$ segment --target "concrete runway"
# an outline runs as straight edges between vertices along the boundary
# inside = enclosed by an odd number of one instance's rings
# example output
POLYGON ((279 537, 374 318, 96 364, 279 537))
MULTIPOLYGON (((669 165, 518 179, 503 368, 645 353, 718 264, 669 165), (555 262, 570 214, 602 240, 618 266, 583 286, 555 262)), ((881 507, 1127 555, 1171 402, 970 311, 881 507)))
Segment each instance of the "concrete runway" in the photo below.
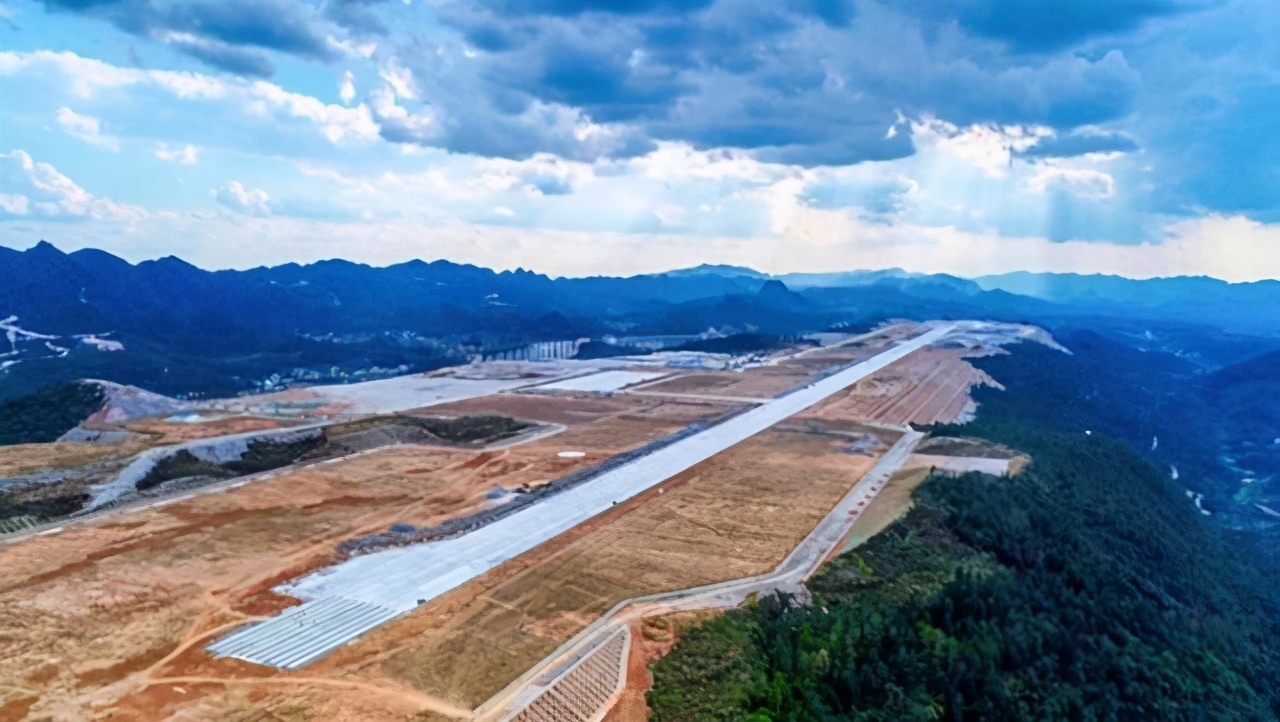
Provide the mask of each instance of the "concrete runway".
POLYGON ((291 608, 277 618, 238 631, 207 648, 214 654, 287 669, 297 669, 414 607, 443 594, 648 489, 814 405, 905 356, 944 337, 953 327, 944 325, 821 380, 603 474, 586 484, 575 487, 459 538, 386 550, 354 558, 278 588, 278 592, 306 600, 302 606, 291 608))

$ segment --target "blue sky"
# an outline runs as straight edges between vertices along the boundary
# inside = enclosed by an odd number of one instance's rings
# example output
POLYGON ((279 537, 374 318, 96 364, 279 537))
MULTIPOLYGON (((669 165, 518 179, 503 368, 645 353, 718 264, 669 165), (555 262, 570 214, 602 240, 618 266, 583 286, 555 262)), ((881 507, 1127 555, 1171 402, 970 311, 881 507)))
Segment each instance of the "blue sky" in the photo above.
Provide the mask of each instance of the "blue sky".
POLYGON ((1280 277, 1280 42, 1280 3, 1264 0, 832 0, 323 0, 0 0, 0 244, 23 249, 44 238, 67 250, 97 246, 133 261, 173 254, 210 269, 340 257, 377 264, 435 258, 566 275, 640 273, 710 262, 740 264, 776 272, 892 267, 970 275, 1018 270, 1116 273, 1135 277, 1204 274, 1235 281, 1280 277))

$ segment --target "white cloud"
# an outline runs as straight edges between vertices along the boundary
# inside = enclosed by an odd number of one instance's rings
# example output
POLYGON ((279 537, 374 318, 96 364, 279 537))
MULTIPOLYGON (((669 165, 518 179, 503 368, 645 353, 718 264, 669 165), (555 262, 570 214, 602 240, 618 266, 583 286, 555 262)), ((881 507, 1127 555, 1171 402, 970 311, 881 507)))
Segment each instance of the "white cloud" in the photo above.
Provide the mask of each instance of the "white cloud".
POLYGON ((253 188, 247 188, 237 181, 233 180, 222 186, 211 191, 211 195, 217 202, 234 211, 254 216, 268 216, 272 213, 270 196, 265 190, 253 188))
POLYGON ((685 143, 662 142, 651 152, 631 160, 629 164, 647 177, 659 180, 705 179, 710 180, 736 179, 762 183, 774 180, 790 172, 789 167, 776 164, 768 164, 758 161, 748 152, 736 149, 698 150, 685 143))
POLYGON ((279 86, 263 81, 256 81, 247 89, 250 100, 248 107, 252 109, 261 104, 272 110, 282 110, 292 117, 311 121, 329 141, 336 144, 354 140, 375 140, 378 136, 378 128, 369 110, 363 103, 353 108, 326 104, 313 97, 289 92, 279 86))
POLYGON ((157 144, 155 151, 155 156, 160 159, 165 161, 174 162, 184 165, 195 165, 198 161, 198 157, 199 149, 193 145, 189 144, 181 147, 173 146, 162 142, 157 144))
POLYGON ((419 91, 415 79, 411 70, 401 65, 397 59, 393 57, 383 66, 379 73, 380 77, 388 84, 399 98, 408 99, 417 99, 419 91))
POLYGON ((1001 126, 993 124, 978 124, 962 128, 937 118, 926 117, 911 123, 912 140, 917 151, 936 148, 962 159, 981 170, 989 177, 996 178, 1003 177, 1012 165, 1014 154, 1030 148, 1042 138, 1053 136, 1053 130, 1039 126, 1001 126))
POLYGON ((368 59, 372 57, 376 51, 378 46, 376 42, 359 43, 349 40, 340 40, 330 36, 326 38, 327 45, 348 57, 355 58, 368 59))
POLYGON ((352 72, 349 70, 344 72, 339 84, 339 96, 343 103, 349 105, 356 96, 356 91, 354 85, 354 77, 352 72))
POLYGON ((405 108, 396 103, 395 93, 386 89, 378 89, 370 92, 368 97, 372 113, 377 122, 394 130, 396 136, 403 137, 405 141, 422 142, 438 135, 440 128, 435 116, 426 106, 411 113, 405 108))
POLYGON ((802 196, 806 186, 806 179, 796 174, 764 187, 741 193, 742 198, 767 210, 771 231, 776 234, 784 233, 804 207, 802 196))
POLYGON ((247 115, 301 120, 310 124, 333 144, 378 139, 379 130, 368 108, 362 103, 354 107, 327 104, 313 97, 288 91, 276 84, 228 76, 208 76, 201 73, 123 68, 68 52, 40 51, 30 52, 0 51, 0 75, 13 75, 24 71, 43 72, 52 69, 69 80, 71 93, 80 97, 92 97, 102 90, 131 86, 147 86, 162 89, 183 100, 223 101, 232 103, 247 115))
POLYGON ((101 121, 97 118, 77 113, 66 107, 62 107, 57 110, 55 118, 58 125, 62 130, 72 136, 91 144, 111 150, 119 153, 120 146, 118 138, 102 133, 101 121))
POLYGON ((13 75, 28 69, 54 68, 71 80, 70 91, 78 97, 89 97, 101 89, 121 87, 139 82, 139 76, 142 71, 116 67, 100 61, 79 56, 74 53, 42 50, 33 52, 0 51, 0 75, 13 75))
POLYGON ((1164 253, 1179 259, 1176 269, 1160 270, 1151 275, 1206 275, 1236 281, 1248 281, 1280 277, 1280 224, 1274 223, 1266 224, 1238 215, 1233 216, 1213 214, 1204 217, 1175 221, 1165 227, 1164 253))
MULTIPOLYGON (((563 275, 652 272, 705 261, 740 264, 774 272, 900 267, 915 271, 978 275, 1019 270, 1118 274, 1133 277, 1209 274, 1235 282, 1280 276, 1280 224, 1263 224, 1241 217, 1210 216, 1168 224, 1152 242, 1132 245, 1097 241, 1053 242, 1039 235, 1007 235, 894 216, 892 222, 855 204, 841 208, 816 206, 807 199, 820 184, 865 182, 911 167, 863 165, 809 170, 750 161, 734 156, 703 158, 687 148, 655 149, 655 157, 593 165, 540 155, 520 162, 429 152, 426 171, 354 177, 330 168, 298 166, 333 201, 351 200, 346 222, 285 216, 267 191, 234 180, 211 192, 217 201, 240 215, 150 213, 94 197, 51 167, 18 150, 6 156, 22 168, 30 188, 1 188, 0 207, 22 219, 6 221, 6 244, 67 235, 48 215, 90 216, 103 222, 78 227, 75 241, 137 259, 171 252, 174 236, 186 239, 182 256, 207 267, 240 267, 338 257, 372 263, 392 263, 414 258, 443 258, 501 268, 525 267, 563 275), (682 182, 670 160, 691 157, 692 175, 732 179, 749 185, 730 192, 707 195, 705 177, 682 182), (558 178, 574 188, 571 195, 543 195, 528 190, 533 181, 558 178), (558 222, 598 217, 606 226, 556 229, 558 222), (719 224, 756 217, 737 234, 718 233, 719 224), (661 232, 617 232, 608 228, 645 226, 644 219, 661 232), (542 224, 540 230, 512 226, 516 222, 542 224)), ((1045 187, 1058 182, 1105 188, 1105 182, 1072 166, 1026 165, 1007 182, 1023 188, 1036 173, 1045 172, 1045 187)), ((902 176, 905 198, 928 192, 929 186, 902 176)), ((937 159, 925 154, 922 164, 952 156, 944 151, 937 159)), ((961 160, 976 179, 984 172, 961 160)))
POLYGON ((661 203, 654 206, 652 210, 653 213, 663 227, 680 227, 685 225, 687 214, 686 209, 679 205, 668 203, 661 203))
POLYGON ((26 215, 29 210, 29 200, 26 196, 19 194, 12 194, 0 193, 0 210, 12 215, 26 215))
POLYGON ((557 185, 569 190, 584 187, 596 179, 595 169, 591 164, 568 160, 546 153, 539 153, 523 160, 514 160, 502 158, 475 158, 475 169, 479 176, 475 183, 480 187, 496 191, 518 189, 535 196, 546 195, 546 186, 557 185))
MULTIPOLYGON (((50 216, 89 218, 98 220, 134 222, 149 217, 149 213, 141 208, 117 203, 90 193, 49 164, 35 161, 24 150, 16 149, 7 154, 0 154, 0 159, 6 158, 16 164, 35 201, 26 206, 39 214, 50 216)), ((24 206, 22 201, 16 201, 16 207, 24 206)))
MULTIPOLYGON (((383 171, 362 175, 308 165, 297 166, 308 176, 340 187, 316 192, 340 198, 360 194, 360 211, 372 211, 374 218, 391 219, 432 207, 437 215, 451 216, 460 222, 485 222, 495 204, 512 209, 524 224, 569 231, 610 231, 676 227, 698 240, 725 235, 743 236, 783 233, 794 215, 809 207, 830 211, 844 210, 880 221, 938 225, 960 217, 976 228, 993 222, 976 211, 986 207, 963 194, 982 190, 982 170, 935 147, 909 159, 838 167, 807 168, 760 161, 741 151, 701 151, 682 143, 664 143, 642 156, 626 160, 574 161, 542 153, 523 160, 484 158, 420 148, 427 170, 413 172, 383 171), (695 212, 701 207, 718 209, 715 214, 695 212)), ((1034 221, 1038 208, 1047 208, 1052 199, 1025 186, 1031 165, 1019 160, 1018 171, 1001 182, 1017 211, 1029 209, 1034 221)), ((828 236, 813 236, 809 243, 829 243, 828 236)), ((392 103, 391 91, 381 90, 382 101, 392 103)), ((1032 233, 1043 227, 1034 222, 1026 225, 1032 233)))
POLYGON ((1116 183, 1110 174, 1097 170, 1085 168, 1058 167, 1046 163, 1038 169, 1035 174, 1028 179, 1028 187, 1040 192, 1055 188, 1060 188, 1081 196, 1099 199, 1113 197, 1116 183))
POLYGON ((1133 278, 1207 274, 1233 282, 1280 278, 1280 224, 1262 224, 1243 217, 1208 216, 1167 225, 1159 242, 1128 244, 1078 240, 1058 242, 1036 237, 1012 237, 991 233, 969 233, 950 227, 875 224, 850 214, 807 210, 797 215, 782 237, 792 252, 788 260, 806 270, 820 270, 823 258, 832 268, 877 268, 900 267, 913 271, 971 276, 1019 271, 1122 275, 1133 278), (831 240, 820 254, 806 255, 806 237, 824 236, 831 240))

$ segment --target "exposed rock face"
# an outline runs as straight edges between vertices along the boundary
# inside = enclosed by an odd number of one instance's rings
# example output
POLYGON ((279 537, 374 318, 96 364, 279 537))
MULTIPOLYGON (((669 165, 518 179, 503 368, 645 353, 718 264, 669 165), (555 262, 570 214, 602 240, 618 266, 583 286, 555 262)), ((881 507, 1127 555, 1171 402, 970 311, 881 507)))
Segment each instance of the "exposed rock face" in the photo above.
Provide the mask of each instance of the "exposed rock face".
POLYGON ((101 409, 86 419, 82 426, 91 429, 96 426, 121 423, 141 418, 168 416, 195 408, 194 404, 174 399, 136 387, 101 380, 87 379, 83 383, 95 384, 102 389, 106 399, 101 409))

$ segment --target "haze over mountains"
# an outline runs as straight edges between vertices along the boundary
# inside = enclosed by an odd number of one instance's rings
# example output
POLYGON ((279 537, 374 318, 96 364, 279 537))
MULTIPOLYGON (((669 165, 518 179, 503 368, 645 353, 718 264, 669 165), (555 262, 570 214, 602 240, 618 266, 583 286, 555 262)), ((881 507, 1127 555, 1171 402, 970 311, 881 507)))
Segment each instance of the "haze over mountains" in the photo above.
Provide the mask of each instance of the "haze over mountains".
POLYGON ((1280 332, 1280 282, 1272 280, 1242 283, 1230 283, 1206 276, 1163 278, 1136 280, 1117 276, 1018 272, 977 278, 973 281, 984 290, 1000 290, 1105 313, 1127 312, 1136 316, 1198 321, 1242 332, 1274 335, 1280 332))
POLYGON ((442 261, 416 261, 380 268, 338 260, 237 271, 205 271, 172 256, 133 265, 102 251, 88 249, 66 254, 45 241, 25 251, 0 248, 6 282, 0 288, 0 316, 11 317, 0 396, 9 397, 48 382, 95 375, 172 393, 233 393, 253 388, 254 379, 302 368, 327 377, 335 369, 372 373, 417 370, 465 360, 470 354, 537 341, 618 335, 725 333, 795 334, 873 325, 887 318, 976 317, 1055 324, 1075 318, 1190 322, 1263 337, 1280 337, 1280 281, 1232 284, 1208 278, 1176 278, 1141 281, 1102 276, 1019 274, 975 279, 887 270, 772 276, 736 266, 705 266, 630 277, 553 278, 526 270, 500 271, 442 261))

